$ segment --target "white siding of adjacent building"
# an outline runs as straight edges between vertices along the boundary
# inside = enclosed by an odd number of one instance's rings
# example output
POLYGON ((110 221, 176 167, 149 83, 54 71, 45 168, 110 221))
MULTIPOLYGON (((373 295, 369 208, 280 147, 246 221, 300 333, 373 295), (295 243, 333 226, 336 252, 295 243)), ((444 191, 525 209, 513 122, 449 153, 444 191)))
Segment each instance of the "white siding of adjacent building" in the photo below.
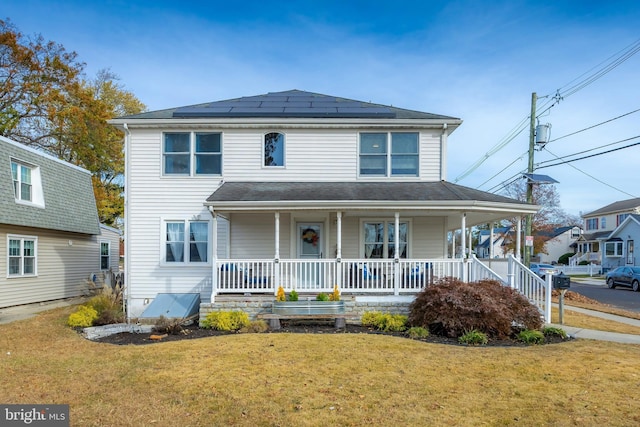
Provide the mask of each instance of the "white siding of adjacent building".
POLYGON ((0 307, 5 307, 73 297, 87 294, 89 287, 88 280, 92 273, 100 271, 99 236, 95 236, 23 227, 0 225, 0 307), (8 278, 7 235, 28 236, 37 237, 36 258, 36 276, 14 277, 8 278))

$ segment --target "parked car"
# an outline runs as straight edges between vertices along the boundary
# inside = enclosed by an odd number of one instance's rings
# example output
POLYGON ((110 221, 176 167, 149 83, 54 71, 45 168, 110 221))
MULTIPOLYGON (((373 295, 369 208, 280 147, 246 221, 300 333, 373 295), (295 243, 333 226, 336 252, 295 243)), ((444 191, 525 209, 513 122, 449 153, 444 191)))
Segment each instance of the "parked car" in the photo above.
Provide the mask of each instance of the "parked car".
POLYGON ((606 274, 606 281, 607 285, 610 289, 614 289, 617 285, 630 287, 636 292, 640 291, 640 267, 618 267, 606 274))
POLYGON ((540 278, 545 279, 546 275, 549 274, 558 275, 561 271, 555 266, 548 264, 530 263, 530 270, 539 276, 540 278))

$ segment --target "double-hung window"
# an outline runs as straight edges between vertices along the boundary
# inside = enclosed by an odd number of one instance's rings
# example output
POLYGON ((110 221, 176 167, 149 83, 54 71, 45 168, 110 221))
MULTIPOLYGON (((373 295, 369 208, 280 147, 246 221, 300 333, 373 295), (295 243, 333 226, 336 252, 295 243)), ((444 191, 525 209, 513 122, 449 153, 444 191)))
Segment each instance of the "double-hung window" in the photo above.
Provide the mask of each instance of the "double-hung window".
POLYGON ((108 270, 110 267, 110 242, 100 242, 100 269, 103 270, 108 270))
POLYGON ((586 220, 586 229, 589 230, 597 230, 598 228, 598 218, 592 218, 586 220))
POLYGON ((619 257, 623 256, 623 242, 621 241, 613 241, 609 242, 605 242, 605 255, 608 257, 619 257))
POLYGON ((222 154, 221 133, 178 132, 168 132, 163 134, 163 175, 183 175, 187 176, 208 175, 220 175, 222 167, 222 154))
POLYGON ((36 275, 36 264, 37 238, 35 237, 19 236, 9 236, 8 237, 8 277, 32 276, 36 275))
MULTIPOLYGON (((364 258, 395 258, 395 221, 369 221, 363 223, 364 239, 364 258)), ((407 249, 408 224, 400 221, 399 226, 398 240, 399 246, 398 258, 407 258, 407 249)))
POLYGON ((163 258, 165 264, 170 264, 207 263, 209 250, 209 222, 205 221, 176 221, 164 221, 165 230, 163 258))
POLYGON ((20 163, 12 161, 11 166, 15 198, 17 200, 32 202, 32 168, 20 163))
POLYGON ((419 134, 414 132, 391 132, 389 133, 360 133, 360 139, 359 162, 359 172, 360 176, 381 176, 385 177, 396 176, 419 176, 419 134))
POLYGON ((631 214, 627 213, 625 214, 618 214, 616 218, 617 218, 616 225, 617 226, 618 226, 631 214))

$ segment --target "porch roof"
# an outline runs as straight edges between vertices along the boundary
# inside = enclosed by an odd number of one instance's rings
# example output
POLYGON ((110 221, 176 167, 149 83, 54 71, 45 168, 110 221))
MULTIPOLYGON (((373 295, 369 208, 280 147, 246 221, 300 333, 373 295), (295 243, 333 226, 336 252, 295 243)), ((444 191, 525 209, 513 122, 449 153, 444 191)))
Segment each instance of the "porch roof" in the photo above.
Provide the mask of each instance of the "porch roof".
POLYGON ((207 198, 205 204, 220 212, 247 211, 257 211, 330 210, 341 211, 348 215, 352 213, 362 215, 362 211, 372 214, 387 212, 402 211, 405 215, 420 216, 440 216, 451 217, 456 225, 463 213, 467 213, 467 225, 473 225, 537 212, 539 206, 443 181, 433 182, 260 182, 245 182, 225 182, 207 198))

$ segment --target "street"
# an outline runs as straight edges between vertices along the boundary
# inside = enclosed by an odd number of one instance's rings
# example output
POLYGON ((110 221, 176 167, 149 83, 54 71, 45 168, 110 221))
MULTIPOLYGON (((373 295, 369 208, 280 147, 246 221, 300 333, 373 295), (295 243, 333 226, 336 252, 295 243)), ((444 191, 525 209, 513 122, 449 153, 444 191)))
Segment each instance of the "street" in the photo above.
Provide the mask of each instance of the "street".
POLYGON ((569 290, 580 294, 584 296, 595 300, 604 304, 608 304, 615 307, 629 311, 640 312, 640 292, 633 292, 631 288, 621 287, 616 287, 616 289, 609 289, 606 285, 603 279, 577 279, 581 281, 588 281, 591 283, 580 283, 572 278, 571 282, 571 286, 569 290))

